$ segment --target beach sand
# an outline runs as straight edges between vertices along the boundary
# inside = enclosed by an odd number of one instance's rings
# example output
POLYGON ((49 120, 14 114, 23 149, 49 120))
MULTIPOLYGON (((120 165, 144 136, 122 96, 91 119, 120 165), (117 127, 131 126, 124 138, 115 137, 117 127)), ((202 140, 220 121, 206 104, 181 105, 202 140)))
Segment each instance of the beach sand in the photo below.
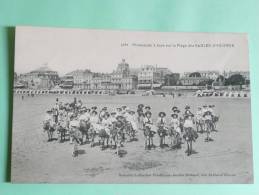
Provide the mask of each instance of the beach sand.
MULTIPOLYGON (((21 95, 14 95, 12 154, 12 169, 11 174, 12 182, 21 183, 253 183, 252 143, 251 138, 251 120, 250 99, 239 98, 218 98, 206 97, 202 98, 190 97, 178 97, 174 99, 170 96, 163 97, 159 96, 128 96, 124 95, 118 96, 96 96, 92 95, 86 96, 69 96, 43 95, 32 97, 25 96, 24 100, 21 99, 21 95), (199 137, 193 145, 193 149, 198 152, 190 156, 185 155, 186 146, 184 143, 181 149, 177 150, 171 150, 168 148, 160 149, 159 147, 151 150, 144 150, 144 140, 142 131, 137 132, 138 141, 125 143, 122 149, 125 153, 124 157, 119 157, 115 154, 115 150, 109 149, 101 151, 99 146, 91 148, 89 144, 79 146, 80 152, 79 156, 75 158, 71 156, 72 150, 72 146, 68 142, 60 143, 57 141, 47 142, 47 134, 43 132, 42 123, 46 110, 55 104, 56 97, 63 102, 72 102, 73 98, 81 99, 88 108, 95 105, 99 108, 106 106, 109 108, 115 108, 122 105, 126 105, 135 110, 138 104, 141 103, 152 106, 153 119, 156 119, 158 112, 163 111, 167 113, 167 118, 169 118, 172 106, 176 104, 183 112, 185 104, 190 104, 192 112, 196 112, 197 106, 205 104, 214 104, 216 107, 215 111, 220 117, 217 128, 218 132, 212 132, 213 142, 204 142, 205 134, 199 134, 199 137)), ((158 146, 158 139, 156 138, 153 143, 158 146)))

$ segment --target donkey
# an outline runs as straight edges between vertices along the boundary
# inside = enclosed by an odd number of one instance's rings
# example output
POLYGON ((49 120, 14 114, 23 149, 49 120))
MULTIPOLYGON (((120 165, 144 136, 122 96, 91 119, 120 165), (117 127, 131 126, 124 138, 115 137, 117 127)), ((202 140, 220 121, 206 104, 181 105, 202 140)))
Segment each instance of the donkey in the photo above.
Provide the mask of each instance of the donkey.
POLYGON ((89 132, 88 132, 90 128, 90 123, 86 121, 82 120, 80 122, 79 132, 80 131, 82 135, 82 139, 81 137, 83 143, 85 143, 87 141, 89 140, 89 132), (85 142, 84 141, 84 136, 85 138, 85 142))
POLYGON ((98 134, 98 135, 100 139, 99 143, 101 144, 101 148, 102 150, 108 147, 109 145, 109 136, 105 130, 104 128, 100 130, 98 134), (105 144, 106 142, 106 146, 105 144))
POLYGON ((170 141, 170 147, 174 149, 177 148, 181 148, 181 144, 182 142, 180 133, 176 131, 174 127, 170 127, 168 130, 168 133, 170 141))
POLYGON ((187 146, 187 156, 191 155, 193 152, 192 146, 192 142, 196 140, 198 137, 198 136, 197 132, 192 129, 194 128, 189 127, 184 129, 185 131, 183 138, 186 140, 187 146))
POLYGON ((157 132, 152 131, 150 126, 146 125, 145 124, 144 129, 145 145, 145 150, 147 149, 151 149, 151 147, 154 147, 153 140, 154 134, 157 132))
POLYGON ((49 121, 45 121, 44 120, 43 125, 44 132, 47 131, 48 137, 48 141, 52 141, 53 139, 53 134, 56 129, 56 124, 51 125, 49 121))
POLYGON ((160 139, 159 138, 160 142, 159 140, 160 146, 161 148, 164 147, 165 143, 165 136, 167 136, 168 135, 167 130, 167 128, 163 125, 159 125, 158 128, 157 132, 160 139))

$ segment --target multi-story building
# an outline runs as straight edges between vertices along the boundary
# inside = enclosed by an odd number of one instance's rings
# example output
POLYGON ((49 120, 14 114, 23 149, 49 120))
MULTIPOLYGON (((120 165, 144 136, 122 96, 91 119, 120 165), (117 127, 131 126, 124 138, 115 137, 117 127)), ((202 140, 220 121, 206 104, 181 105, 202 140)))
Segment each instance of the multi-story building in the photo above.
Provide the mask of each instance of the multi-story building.
POLYGON ((131 73, 128 62, 127 64, 124 58, 121 63, 118 64, 116 70, 114 71, 110 74, 111 78, 111 86, 110 84, 111 89, 122 90, 129 90, 136 89, 137 81, 137 77, 131 74, 131 73))
POLYGON ((121 89, 124 90, 132 90, 137 88, 138 80, 139 79, 135 76, 127 76, 129 77, 125 77, 121 79, 121 89))
POLYGON ((118 64, 115 72, 123 75, 123 77, 125 77, 129 76, 130 72, 129 64, 127 63, 126 63, 125 59, 123 59, 121 60, 123 61, 118 64))
POLYGON ((165 82, 165 75, 170 74, 171 72, 169 69, 165 68, 157 68, 156 66, 150 65, 145 65, 143 66, 142 66, 138 74, 138 89, 144 89, 149 88, 158 87, 164 84, 165 82))
POLYGON ((138 84, 152 84, 156 78, 157 75, 155 73, 155 67, 151 65, 144 65, 143 67, 142 65, 140 72, 138 74, 138 84))
POLYGON ((90 83, 90 89, 93 90, 110 90, 117 89, 117 87, 113 82, 112 84, 112 79, 110 74, 96 74, 93 78, 90 83))
POLYGON ((134 76, 138 77, 138 73, 140 72, 141 68, 130 68, 130 76, 134 76))
POLYGON ((89 70, 88 69, 84 70, 76 70, 66 74, 67 75, 73 76, 74 88, 77 89, 90 89, 91 81, 93 77, 93 73, 89 70))
POLYGON ((60 79, 57 72, 56 71, 52 71, 46 64, 38 69, 32 71, 28 73, 22 74, 19 76, 19 80, 22 82, 26 82, 28 87, 28 88, 39 89, 49 89, 56 85, 60 83, 60 79))
POLYGON ((61 77, 61 82, 59 86, 64 89, 72 89, 74 86, 74 79, 72 75, 67 75, 69 74, 65 75, 64 77, 61 77))

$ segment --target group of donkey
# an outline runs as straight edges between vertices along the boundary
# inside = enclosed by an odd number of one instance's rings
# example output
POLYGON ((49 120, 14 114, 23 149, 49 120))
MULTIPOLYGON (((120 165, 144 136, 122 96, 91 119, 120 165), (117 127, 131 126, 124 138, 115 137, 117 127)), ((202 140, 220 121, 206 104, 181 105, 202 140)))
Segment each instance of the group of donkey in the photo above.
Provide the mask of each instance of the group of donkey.
MULTIPOLYGON (((56 131, 58 132, 60 142, 65 142, 68 138, 75 135, 81 144, 89 142, 92 148, 97 144, 99 144, 103 150, 104 149, 110 147, 117 149, 117 153, 119 153, 119 150, 125 140, 131 141, 136 139, 136 131, 132 127, 130 123, 125 120, 123 125, 119 128, 114 125, 110 126, 110 134, 107 133, 105 129, 95 130, 89 122, 84 121, 80 121, 80 126, 76 132, 68 129, 58 123, 51 126, 50 124, 44 124, 43 128, 47 131, 48 135, 49 141, 53 140, 53 132, 56 131), (98 140, 96 143, 96 137, 98 140)), ((143 127, 143 130, 145 142, 145 149, 150 149, 155 147, 153 140, 156 133, 159 138, 159 146, 162 148, 167 145, 168 145, 173 149, 180 149, 183 142, 182 138, 186 141, 187 147, 186 155, 191 155, 193 150, 192 149, 192 142, 198 138, 198 133, 205 132, 207 133, 207 139, 209 136, 210 131, 216 130, 216 122, 220 119, 216 116, 211 122, 207 121, 195 121, 196 127, 196 131, 192 128, 183 128, 184 119, 180 119, 180 128, 183 136, 173 128, 169 128, 164 126, 158 126, 156 132, 152 131, 149 125, 143 127), (166 136, 169 136, 169 144, 167 144, 165 140, 166 136)))
MULTIPOLYGON (((48 136, 48 140, 51 141, 53 140, 53 135, 54 131, 57 131, 59 136, 59 141, 62 142, 66 141, 72 138, 72 139, 76 139, 80 144, 90 143, 90 147, 94 147, 96 144, 101 146, 101 150, 110 147, 119 150, 125 140, 132 141, 136 139, 136 132, 132 127, 132 126, 129 122, 125 121, 124 120, 124 124, 120 127, 118 127, 114 124, 109 127, 110 129, 110 133, 108 134, 104 128, 98 130, 93 128, 93 127, 90 122, 86 121, 80 121, 80 124, 78 129, 70 129, 68 128, 68 124, 66 125, 62 125, 59 123, 55 123, 55 124, 51 126, 50 123, 44 123, 43 126, 44 130, 47 131, 48 136)), ((118 150, 117 153, 119 152, 118 150)))
POLYGON ((183 142, 182 138, 184 139, 187 145, 187 149, 186 152, 188 156, 192 154, 193 150, 192 147, 192 143, 195 142, 198 137, 198 133, 202 133, 205 132, 207 136, 205 140, 209 140, 211 139, 209 136, 211 131, 216 131, 216 123, 218 122, 219 118, 218 116, 214 116, 211 121, 194 120, 194 122, 196 126, 196 130, 192 128, 185 128, 183 127, 184 121, 184 119, 180 118, 180 124, 179 128, 180 128, 183 135, 182 137, 181 137, 180 133, 176 131, 173 127, 167 127, 162 125, 157 127, 157 131, 156 132, 151 130, 150 126, 144 126, 143 131, 144 129, 145 145, 145 149, 150 149, 154 147, 155 147, 153 140, 155 134, 157 134, 159 138, 159 145, 162 149, 165 146, 169 146, 173 149, 177 149, 181 148, 181 145, 183 142), (169 144, 166 144, 166 136, 170 137, 169 138, 169 144))
POLYGON ((147 125, 143 128, 145 140, 145 149, 150 149, 155 147, 153 139, 156 133, 158 135, 159 139, 159 146, 162 148, 169 145, 172 149, 174 149, 181 148, 182 140, 181 136, 174 128, 170 128, 163 126, 162 125, 157 127, 157 131, 153 131, 151 127, 148 125, 147 125), (166 136, 169 136, 169 144, 166 144, 166 136))

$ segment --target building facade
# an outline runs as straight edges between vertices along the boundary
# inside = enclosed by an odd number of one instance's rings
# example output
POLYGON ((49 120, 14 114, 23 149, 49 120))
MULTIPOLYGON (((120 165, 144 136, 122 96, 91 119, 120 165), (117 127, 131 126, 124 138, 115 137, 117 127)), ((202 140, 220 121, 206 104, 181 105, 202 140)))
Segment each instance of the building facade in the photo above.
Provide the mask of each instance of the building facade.
POLYGON ((139 79, 135 76, 130 76, 122 78, 121 83, 121 89, 124 90, 133 90, 137 88, 138 80, 139 79))
POLYGON ((86 69, 84 70, 76 70, 66 74, 66 75, 73 76, 73 81, 75 90, 76 89, 90 89, 91 83, 90 85, 92 78, 93 80, 93 74, 90 70, 86 69))
POLYGON ((110 74, 111 78, 111 86, 110 84, 111 89, 117 90, 121 90, 125 91, 132 90, 136 89, 137 85, 137 76, 130 74, 132 73, 130 69, 129 64, 124 60, 126 59, 122 59, 122 63, 121 61, 117 66, 116 70, 114 71, 110 74))
POLYGON ((147 89, 155 87, 160 87, 165 84, 165 75, 170 74, 171 72, 169 69, 165 68, 157 68, 156 66, 150 65, 146 65, 142 66, 138 74, 138 89, 147 89))
POLYGON ((35 89, 49 89, 60 83, 60 79, 57 72, 56 71, 52 71, 46 64, 45 66, 43 66, 38 69, 32 71, 28 73, 22 74, 19 76, 19 80, 22 82, 26 82, 28 87, 28 88, 35 89))
POLYGON ((59 86, 61 87, 59 88, 66 89, 72 89, 74 86, 74 79, 72 75, 67 75, 69 74, 65 75, 64 77, 61 77, 61 82, 59 86))

